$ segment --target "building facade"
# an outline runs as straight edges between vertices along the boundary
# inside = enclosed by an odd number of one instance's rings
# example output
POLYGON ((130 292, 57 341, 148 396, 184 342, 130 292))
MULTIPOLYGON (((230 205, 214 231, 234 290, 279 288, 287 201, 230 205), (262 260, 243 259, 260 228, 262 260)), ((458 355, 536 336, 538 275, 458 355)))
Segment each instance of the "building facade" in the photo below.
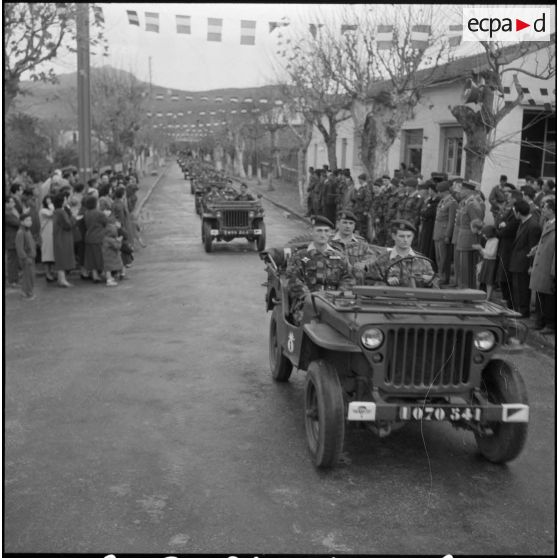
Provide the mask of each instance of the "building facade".
MULTIPOLYGON (((539 79, 513 69, 521 69, 533 74, 539 73, 549 64, 549 48, 542 48, 511 61, 502 74, 504 94, 497 97, 495 102, 502 106, 516 97, 513 81, 514 72, 518 75, 524 94, 523 102, 513 109, 498 125, 495 132, 495 147, 485 161, 481 185, 484 193, 488 194, 502 173, 507 175, 510 183, 521 184, 527 176, 556 178, 556 94, 554 77, 547 79, 539 79)), ((453 176, 464 176, 466 156, 464 131, 451 113, 449 107, 463 103, 462 97, 467 78, 478 76, 486 60, 486 56, 475 55, 449 63, 442 77, 424 91, 412 117, 403 124, 400 134, 389 150, 387 171, 391 176, 401 163, 416 167, 425 178, 432 172, 445 172, 453 176)), ((352 118, 341 123, 338 128, 337 153, 337 163, 340 168, 350 168, 353 175, 366 171, 359 156, 359 141, 352 118)), ((307 166, 319 167, 328 163, 326 147, 319 130, 315 128, 307 156, 307 166)))

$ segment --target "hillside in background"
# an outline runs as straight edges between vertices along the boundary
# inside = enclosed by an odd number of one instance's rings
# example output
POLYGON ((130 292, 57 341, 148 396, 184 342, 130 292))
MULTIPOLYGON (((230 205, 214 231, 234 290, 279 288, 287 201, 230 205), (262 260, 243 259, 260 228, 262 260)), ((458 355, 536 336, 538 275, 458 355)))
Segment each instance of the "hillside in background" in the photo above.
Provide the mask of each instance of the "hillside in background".
MULTIPOLYGON (((102 72, 115 72, 128 79, 134 79, 144 86, 147 94, 146 109, 153 121, 162 124, 171 122, 182 125, 188 125, 204 122, 222 120, 221 116, 225 114, 248 112, 255 108, 268 106, 282 97, 278 86, 215 89, 203 92, 164 88, 155 84, 150 87, 148 83, 142 82, 128 72, 107 66, 102 68, 91 68, 91 82, 102 72)), ((22 112, 43 120, 56 120, 66 125, 68 129, 77 129, 77 72, 58 75, 58 83, 54 84, 38 82, 22 82, 21 88, 24 93, 17 96, 10 112, 22 112)))

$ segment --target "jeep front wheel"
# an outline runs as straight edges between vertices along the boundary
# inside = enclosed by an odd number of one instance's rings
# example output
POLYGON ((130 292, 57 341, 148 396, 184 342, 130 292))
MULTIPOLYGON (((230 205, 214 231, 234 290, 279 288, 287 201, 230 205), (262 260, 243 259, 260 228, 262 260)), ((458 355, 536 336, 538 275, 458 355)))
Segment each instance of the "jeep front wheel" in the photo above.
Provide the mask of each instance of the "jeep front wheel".
MULTIPOLYGON (((475 432, 475 437, 480 453, 488 460, 494 463, 504 463, 512 460, 519 455, 525 444, 527 433, 527 422, 513 423, 494 422, 486 424, 483 432, 475 432)), ((526 389, 523 380, 516 367, 511 363, 498 359, 493 359, 482 372, 481 388, 482 394, 493 404, 515 403, 528 404, 526 389)))
POLYGON ((210 253, 212 250, 212 242, 213 240, 211 234, 211 224, 208 222, 204 222, 203 227, 203 234, 204 248, 207 253, 210 253))
POLYGON ((308 446, 315 465, 320 468, 330 468, 337 464, 344 442, 345 415, 342 389, 335 368, 325 360, 317 360, 310 363, 307 374, 304 393, 306 434, 308 446))
POLYGON ((260 230, 261 228, 261 233, 256 240, 256 245, 257 251, 261 252, 261 251, 265 250, 266 242, 266 232, 265 225, 262 221, 259 226, 260 230))
POLYGON ((290 360, 284 356, 283 351, 278 339, 277 332, 277 322, 281 310, 279 306, 276 306, 273 310, 271 317, 269 335, 269 357, 270 367, 273 379, 277 382, 287 382, 290 378, 293 366, 290 360))

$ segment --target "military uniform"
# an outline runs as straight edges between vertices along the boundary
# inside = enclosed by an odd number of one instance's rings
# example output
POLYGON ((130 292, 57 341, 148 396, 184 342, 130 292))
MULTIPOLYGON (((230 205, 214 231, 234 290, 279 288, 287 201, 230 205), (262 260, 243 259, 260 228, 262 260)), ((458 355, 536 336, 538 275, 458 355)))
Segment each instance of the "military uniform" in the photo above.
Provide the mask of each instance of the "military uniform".
POLYGON ((367 239, 368 235, 368 216, 370 213, 372 201, 372 194, 367 185, 362 185, 357 190, 356 186, 352 191, 349 200, 348 209, 354 213, 357 219, 356 228, 361 235, 367 239))
POLYGON ((326 179, 324 186, 324 216, 328 218, 330 221, 335 222, 336 220, 337 207, 338 195, 338 181, 336 176, 332 175, 326 179))
POLYGON ((254 201, 255 197, 254 199, 253 195, 247 192, 245 193, 240 193, 236 196, 235 200, 238 201, 254 201))
MULTIPOLYGON (((391 265, 396 262, 405 259, 396 252, 395 248, 390 248, 386 253, 381 255, 377 259, 369 268, 365 275, 365 282, 369 284, 372 283, 386 284, 386 280, 390 277, 397 277, 399 280, 399 286, 406 287, 421 287, 426 285, 421 284, 421 280, 416 281, 415 277, 425 275, 433 277, 432 286, 438 286, 436 277, 431 265, 427 260, 420 258, 407 259, 398 265, 391 265), (388 275, 386 278, 386 271, 388 275)), ((421 256, 417 252, 410 250, 408 256, 421 256)))
POLYGON ((330 241, 330 245, 335 249, 344 254, 347 258, 350 265, 350 269, 358 285, 364 285, 364 266, 372 265, 377 258, 382 252, 378 248, 371 245, 362 237, 354 235, 347 240, 343 240, 337 232, 336 234, 330 241))
POLYGON ((297 297, 307 293, 322 290, 342 290, 347 289, 354 285, 355 281, 349 270, 349 263, 345 255, 329 245, 321 253, 315 246, 312 241, 306 249, 299 250, 289 261, 286 272, 289 293, 293 296, 297 297))
POLYGON ((457 288, 476 288, 475 265, 478 260, 478 251, 472 248, 473 244, 479 243, 478 235, 472 232, 470 224, 475 218, 483 222, 484 213, 474 192, 472 192, 469 196, 460 202, 456 212, 456 219, 455 226, 457 230, 456 237, 456 254, 458 262, 456 272, 457 288))
POLYGON ((441 199, 437 207, 433 233, 433 238, 435 249, 437 266, 443 283, 448 283, 450 279, 452 255, 450 251, 452 247, 451 242, 455 224, 456 212, 458 204, 453 196, 450 194, 441 199))

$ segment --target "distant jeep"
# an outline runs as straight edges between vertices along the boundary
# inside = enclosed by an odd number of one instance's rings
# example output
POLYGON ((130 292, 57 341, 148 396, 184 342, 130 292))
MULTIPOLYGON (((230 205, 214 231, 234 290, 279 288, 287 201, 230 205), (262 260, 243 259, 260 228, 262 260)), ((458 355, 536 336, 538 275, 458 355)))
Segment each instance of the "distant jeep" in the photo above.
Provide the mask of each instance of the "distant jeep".
POLYGON ((208 202, 204 201, 202 205, 202 213, 201 238, 206 252, 211 252, 215 242, 222 241, 229 242, 236 238, 246 238, 250 243, 254 243, 255 248, 259 251, 264 251, 266 242, 266 233, 264 219, 264 211, 260 199, 253 201, 245 201, 223 200, 208 202))

